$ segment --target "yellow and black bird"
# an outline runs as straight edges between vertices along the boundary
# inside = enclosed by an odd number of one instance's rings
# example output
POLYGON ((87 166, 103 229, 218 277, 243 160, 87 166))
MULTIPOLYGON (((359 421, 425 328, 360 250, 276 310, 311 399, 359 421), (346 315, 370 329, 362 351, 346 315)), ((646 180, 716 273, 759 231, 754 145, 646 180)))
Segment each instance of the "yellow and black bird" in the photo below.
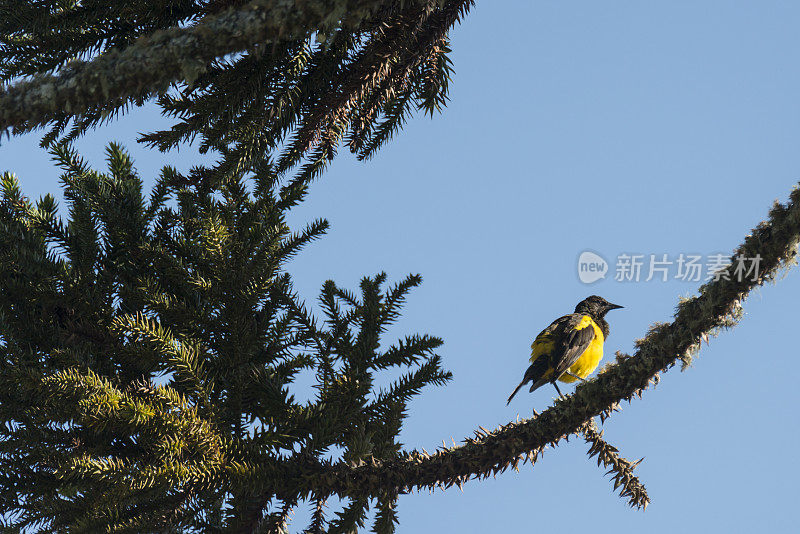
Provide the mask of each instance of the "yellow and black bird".
POLYGON ((603 356, 603 344, 609 333, 609 326, 604 317, 608 311, 623 307, 607 301, 601 297, 593 295, 580 302, 573 313, 559 318, 538 334, 531 346, 531 363, 522 380, 508 398, 508 404, 523 385, 531 382, 530 393, 548 382, 553 384, 560 397, 562 395, 555 380, 569 383, 583 379, 595 370, 603 356))

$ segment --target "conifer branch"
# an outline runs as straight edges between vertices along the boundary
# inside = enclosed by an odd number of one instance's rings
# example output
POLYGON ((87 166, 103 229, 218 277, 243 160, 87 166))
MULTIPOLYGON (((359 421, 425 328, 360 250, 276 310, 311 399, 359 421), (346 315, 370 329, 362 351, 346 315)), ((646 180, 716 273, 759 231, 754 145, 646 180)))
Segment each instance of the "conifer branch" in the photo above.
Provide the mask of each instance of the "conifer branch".
POLYGON ((603 439, 603 432, 599 430, 594 420, 591 420, 581 427, 581 432, 590 447, 588 453, 590 457, 597 456, 598 466, 610 467, 608 474, 613 473, 614 489, 620 488, 620 496, 628 498, 631 507, 645 509, 650 502, 646 489, 639 479, 634 475, 633 470, 643 461, 632 462, 620 456, 617 449, 603 439))
MULTIPOLYGON (((58 75, 40 74, 0 91, 0 132, 22 133, 52 121, 62 121, 66 118, 109 103, 119 106, 131 99, 139 103, 156 94, 165 92, 171 83, 185 81, 190 84, 207 69, 211 62, 226 55, 283 40, 304 38, 316 31, 329 32, 337 27, 353 28, 378 12, 392 8, 396 3, 390 0, 306 0, 300 3, 277 0, 254 0, 241 7, 227 9, 216 15, 210 15, 191 27, 164 29, 142 36, 125 48, 111 48, 89 62, 71 61, 58 75)), ((427 0, 407 0, 405 4, 427 4, 427 0)))
POLYGON ((376 534, 391 534, 395 532, 395 528, 399 521, 396 509, 398 495, 395 493, 386 493, 377 497, 377 511, 372 530, 376 534))
MULTIPOLYGON (((294 500, 285 502, 280 509, 268 515, 257 523, 254 528, 245 530, 248 532, 262 532, 265 534, 289 534, 289 525, 292 513, 297 504, 296 499, 294 500)), ((260 514, 260 510, 256 511, 260 514)))
MULTIPOLYGON (((295 141, 285 155, 278 163, 278 170, 282 171, 295 164, 302 155, 312 147, 324 147, 321 153, 327 158, 332 154, 344 133, 344 126, 350 122, 351 111, 377 88, 383 86, 389 88, 378 92, 380 103, 388 100, 397 113, 403 112, 404 106, 399 107, 387 97, 394 96, 395 88, 406 86, 413 70, 428 58, 418 52, 435 48, 445 37, 447 32, 463 15, 472 4, 472 0, 462 0, 448 3, 445 8, 432 14, 422 9, 417 15, 418 19, 411 17, 398 23, 395 28, 380 35, 362 51, 359 59, 342 74, 343 82, 339 91, 326 95, 320 100, 295 136, 295 141)), ((376 114, 373 109, 368 114, 369 119, 362 120, 362 125, 358 133, 374 120, 376 114)))
MULTIPOLYGON (((733 264, 721 272, 719 277, 701 286, 698 295, 680 301, 672 323, 654 325, 646 337, 637 342, 634 356, 619 358, 617 363, 609 366, 594 379, 578 385, 574 393, 556 401, 554 405, 535 418, 505 425, 492 432, 480 430, 476 439, 468 439, 462 444, 432 453, 413 451, 389 460, 367 459, 356 466, 340 463, 302 463, 284 464, 279 470, 286 470, 280 480, 304 480, 295 489, 325 494, 378 496, 382 491, 393 490, 402 492, 458 485, 473 478, 482 479, 516 466, 524 457, 534 462, 543 448, 580 431, 596 416, 606 417, 616 410, 620 402, 640 395, 664 372, 698 351, 702 342, 723 329, 735 326, 742 314, 741 302, 751 290, 777 278, 779 270, 796 264, 797 247, 800 242, 800 188, 795 187, 787 204, 776 203, 769 213, 769 219, 756 226, 731 257, 760 258, 762 270, 753 278, 736 279, 733 264)), ((262 482, 268 477, 259 476, 262 482)))
POLYGON ((304 534, 323 534, 326 525, 325 512, 326 503, 324 498, 315 497, 312 502, 313 502, 314 508, 312 514, 312 518, 308 528, 304 532, 304 534))

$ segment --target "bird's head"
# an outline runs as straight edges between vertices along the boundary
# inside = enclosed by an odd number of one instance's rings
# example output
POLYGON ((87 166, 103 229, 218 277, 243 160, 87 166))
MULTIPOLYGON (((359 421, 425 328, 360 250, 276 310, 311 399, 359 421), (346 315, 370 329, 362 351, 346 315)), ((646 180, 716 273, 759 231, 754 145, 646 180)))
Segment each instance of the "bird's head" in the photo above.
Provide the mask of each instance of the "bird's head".
POLYGON ((622 306, 611 303, 599 296, 594 295, 585 299, 578 304, 575 309, 575 313, 585 313, 594 317, 603 318, 607 312, 615 309, 624 308, 622 306))

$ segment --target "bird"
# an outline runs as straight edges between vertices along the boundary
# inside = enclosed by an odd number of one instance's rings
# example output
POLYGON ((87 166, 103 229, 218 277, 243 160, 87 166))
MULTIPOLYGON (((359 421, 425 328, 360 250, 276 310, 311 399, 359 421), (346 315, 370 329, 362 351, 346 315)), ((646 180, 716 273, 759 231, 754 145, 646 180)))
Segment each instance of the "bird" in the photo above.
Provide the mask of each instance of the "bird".
POLYGON ((610 302, 599 296, 593 294, 576 305, 574 313, 558 318, 536 336, 531 346, 531 364, 526 371, 522 380, 508 398, 507 405, 525 384, 532 382, 529 392, 532 392, 546 383, 552 383, 559 395, 563 396, 557 385, 556 380, 569 383, 584 379, 595 370, 603 356, 603 344, 609 333, 609 323, 604 319, 607 312, 624 307, 610 302))

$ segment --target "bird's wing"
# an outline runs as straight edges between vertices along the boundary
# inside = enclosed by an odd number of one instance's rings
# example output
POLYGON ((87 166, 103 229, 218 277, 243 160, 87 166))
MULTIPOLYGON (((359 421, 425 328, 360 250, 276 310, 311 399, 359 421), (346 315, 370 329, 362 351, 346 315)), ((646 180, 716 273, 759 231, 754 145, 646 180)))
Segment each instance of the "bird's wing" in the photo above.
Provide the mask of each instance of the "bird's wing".
POLYGON ((575 313, 558 318, 537 335, 531 346, 531 364, 526 371, 521 385, 532 381, 531 391, 554 379, 553 375, 555 364, 562 359, 564 351, 563 341, 576 324, 575 313))
POLYGON ((588 315, 578 314, 574 314, 560 325, 563 329, 562 333, 559 337, 560 342, 551 355, 551 365, 554 370, 552 376, 555 378, 559 377, 565 372, 576 362, 589 346, 595 336, 595 332, 592 319, 588 315))
POLYGON ((555 380, 568 370, 588 347, 595 335, 591 319, 583 314, 570 314, 559 318, 554 321, 536 337, 531 346, 531 364, 526 371, 522 381, 512 393, 508 400, 508 403, 525 383, 532 382, 529 391, 533 391, 542 385, 555 380))
POLYGON ((558 337, 558 329, 559 325, 567 316, 558 319, 537 335, 531 345, 531 353, 530 360, 532 363, 544 356, 543 360, 547 360, 555 348, 558 337))

